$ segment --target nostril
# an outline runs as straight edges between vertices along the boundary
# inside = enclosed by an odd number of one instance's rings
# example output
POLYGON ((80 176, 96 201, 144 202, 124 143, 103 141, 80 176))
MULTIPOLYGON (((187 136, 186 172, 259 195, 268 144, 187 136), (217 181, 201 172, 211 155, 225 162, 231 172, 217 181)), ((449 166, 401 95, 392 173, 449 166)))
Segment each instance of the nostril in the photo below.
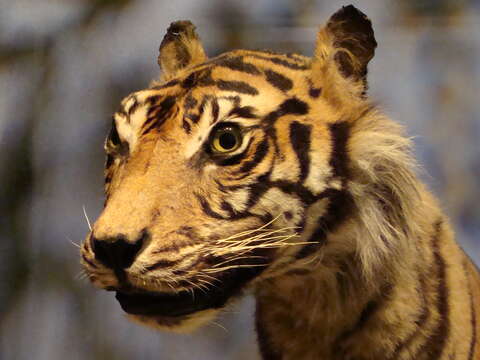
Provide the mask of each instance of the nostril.
POLYGON ((143 245, 146 236, 143 232, 142 235, 138 240, 134 242, 127 241, 125 236, 121 235, 111 238, 104 238, 100 239, 95 237, 92 234, 91 241, 92 249, 95 255, 95 258, 109 268, 116 270, 122 270, 131 266, 143 245))

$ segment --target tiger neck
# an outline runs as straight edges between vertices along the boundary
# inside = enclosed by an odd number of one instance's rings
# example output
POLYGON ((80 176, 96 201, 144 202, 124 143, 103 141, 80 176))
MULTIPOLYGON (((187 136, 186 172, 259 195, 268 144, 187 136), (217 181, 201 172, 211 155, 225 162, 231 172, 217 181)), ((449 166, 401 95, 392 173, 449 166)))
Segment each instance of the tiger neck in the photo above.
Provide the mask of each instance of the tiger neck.
MULTIPOLYGON (((361 277, 362 270, 357 258, 353 254, 344 260, 329 264, 322 264, 323 267, 304 274, 294 273, 288 274, 266 281, 256 292, 257 303, 256 322, 260 349, 265 360, 314 359, 346 359, 355 358, 384 359, 387 352, 377 340, 370 345, 372 334, 383 326, 387 329, 400 320, 405 327, 406 318, 415 319, 415 310, 424 299, 420 299, 411 279, 418 275, 398 272, 394 280, 391 275, 385 277, 385 272, 379 271, 373 282, 368 283, 361 277), (381 321, 388 311, 399 319, 381 321), (403 299, 408 299, 412 307, 407 308, 403 299), (372 349, 376 354, 368 354, 365 349, 372 349), (403 306, 401 313, 396 307, 403 306)), ((389 339, 384 345, 392 344, 396 339, 389 339)), ((411 258, 413 254, 403 254, 411 258)))

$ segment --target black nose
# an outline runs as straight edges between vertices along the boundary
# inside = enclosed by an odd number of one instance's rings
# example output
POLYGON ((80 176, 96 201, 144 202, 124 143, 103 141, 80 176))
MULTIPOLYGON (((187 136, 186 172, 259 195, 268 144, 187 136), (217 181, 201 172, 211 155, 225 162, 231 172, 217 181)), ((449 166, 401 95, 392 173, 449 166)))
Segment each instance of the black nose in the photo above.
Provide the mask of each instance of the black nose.
POLYGON ((141 236, 135 242, 127 241, 125 236, 119 235, 113 238, 109 238, 97 239, 92 233, 91 238, 91 242, 92 248, 95 254, 95 258, 106 266, 116 271, 122 272, 125 269, 131 266, 143 245, 146 236, 146 232, 142 232, 141 236))

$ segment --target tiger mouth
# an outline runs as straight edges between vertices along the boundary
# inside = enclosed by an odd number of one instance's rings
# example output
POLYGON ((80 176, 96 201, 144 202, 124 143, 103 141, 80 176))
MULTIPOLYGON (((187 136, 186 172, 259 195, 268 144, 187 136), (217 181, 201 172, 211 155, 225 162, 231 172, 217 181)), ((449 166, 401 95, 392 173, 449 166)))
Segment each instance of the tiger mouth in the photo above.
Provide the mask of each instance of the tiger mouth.
POLYGON ((183 317, 200 311, 212 309, 218 309, 224 306, 228 300, 240 294, 248 282, 257 276, 263 271, 265 267, 261 266, 253 268, 242 268, 232 269, 224 272, 217 277, 218 283, 211 287, 207 290, 202 288, 195 288, 188 290, 184 290, 174 293, 143 291, 140 289, 117 290, 115 296, 121 307, 128 314, 152 317, 177 318, 183 317))
POLYGON ((203 310, 219 308, 225 304, 229 297, 224 294, 218 294, 214 291, 207 293, 203 293, 194 289, 193 292, 189 291, 182 291, 175 294, 146 292, 148 293, 125 293, 117 291, 115 296, 121 307, 125 312, 134 315, 172 317, 180 317, 192 314, 203 310))

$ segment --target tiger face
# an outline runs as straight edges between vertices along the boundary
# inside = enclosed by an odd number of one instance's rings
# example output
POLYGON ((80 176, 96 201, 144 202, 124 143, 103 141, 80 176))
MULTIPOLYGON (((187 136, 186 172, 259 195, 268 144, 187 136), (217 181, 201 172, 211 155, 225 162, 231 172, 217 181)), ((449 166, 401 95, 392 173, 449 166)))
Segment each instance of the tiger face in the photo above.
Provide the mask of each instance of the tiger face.
POLYGON ((235 50, 211 59, 207 58, 191 23, 182 20, 171 25, 160 46, 159 63, 163 71, 162 81, 126 97, 113 118, 112 128, 106 142, 106 200, 104 209, 92 228, 81 248, 82 263, 94 286, 115 292, 122 309, 135 320, 151 326, 182 332, 204 323, 246 289, 260 286, 264 280, 302 269, 312 256, 348 247, 326 241, 330 234, 347 222, 347 215, 355 205, 355 195, 350 191, 353 178, 360 173, 361 151, 353 159, 355 122, 367 118, 373 110, 365 97, 366 68, 376 46, 370 21, 356 9, 349 7, 338 11, 319 32, 314 57, 258 51, 235 50))

